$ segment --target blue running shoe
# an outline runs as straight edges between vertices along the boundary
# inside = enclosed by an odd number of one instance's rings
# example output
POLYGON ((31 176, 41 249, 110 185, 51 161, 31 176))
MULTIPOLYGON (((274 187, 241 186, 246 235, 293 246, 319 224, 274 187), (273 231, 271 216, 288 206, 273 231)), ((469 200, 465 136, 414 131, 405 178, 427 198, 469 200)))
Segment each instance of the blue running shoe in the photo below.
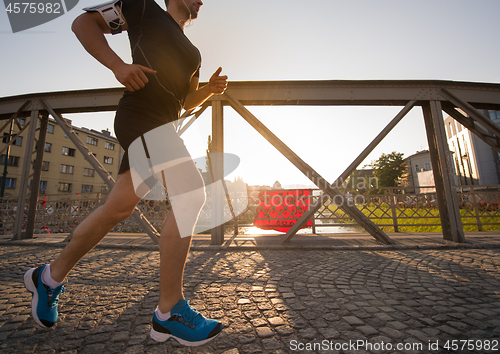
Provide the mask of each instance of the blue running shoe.
POLYGON ((27 271, 24 276, 24 282, 26 287, 32 294, 32 314, 35 321, 42 327, 52 327, 58 318, 58 305, 59 295, 65 292, 64 284, 54 289, 50 288, 42 282, 42 273, 46 265, 43 266, 38 268, 33 268, 27 271))
POLYGON ((171 316, 168 320, 160 321, 155 312, 153 316, 153 322, 150 334, 150 337, 157 342, 165 342, 171 338, 183 345, 188 346, 199 346, 207 343, 214 339, 222 330, 223 326, 219 321, 206 318, 189 305, 186 300, 181 300, 170 310, 171 316))

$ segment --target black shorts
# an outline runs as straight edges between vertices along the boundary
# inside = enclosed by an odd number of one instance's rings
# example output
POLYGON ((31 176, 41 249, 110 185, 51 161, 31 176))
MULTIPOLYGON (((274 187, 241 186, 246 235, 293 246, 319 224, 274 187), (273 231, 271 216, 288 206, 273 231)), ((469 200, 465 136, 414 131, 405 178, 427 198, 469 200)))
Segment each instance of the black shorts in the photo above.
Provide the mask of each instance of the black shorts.
POLYGON ((133 141, 142 135, 165 124, 178 119, 178 115, 170 117, 164 115, 148 107, 142 107, 135 105, 119 105, 115 115, 114 126, 115 134, 121 146, 125 151, 120 166, 118 174, 122 174, 130 169, 128 154, 128 148, 133 141))

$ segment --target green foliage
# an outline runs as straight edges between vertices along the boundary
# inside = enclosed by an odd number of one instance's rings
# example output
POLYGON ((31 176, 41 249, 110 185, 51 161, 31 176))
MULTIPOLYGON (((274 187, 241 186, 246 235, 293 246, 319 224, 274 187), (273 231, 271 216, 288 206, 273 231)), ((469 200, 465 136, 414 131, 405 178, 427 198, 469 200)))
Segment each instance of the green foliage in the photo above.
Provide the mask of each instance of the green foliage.
POLYGON ((403 160, 403 153, 398 153, 394 151, 389 154, 382 154, 378 160, 372 162, 369 166, 373 168, 375 176, 378 180, 378 187, 396 187, 398 179, 400 179, 406 172, 406 165, 403 160))

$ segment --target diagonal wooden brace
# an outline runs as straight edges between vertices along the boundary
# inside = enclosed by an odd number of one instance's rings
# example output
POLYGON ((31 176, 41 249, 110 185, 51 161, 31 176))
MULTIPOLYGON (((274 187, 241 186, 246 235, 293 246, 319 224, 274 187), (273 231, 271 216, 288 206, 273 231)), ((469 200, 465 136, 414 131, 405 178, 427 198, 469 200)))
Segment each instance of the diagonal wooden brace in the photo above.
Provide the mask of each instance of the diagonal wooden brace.
MULTIPOLYGON (((111 190, 114 185, 114 179, 110 176, 106 170, 95 157, 85 144, 80 139, 74 131, 68 127, 66 123, 51 107, 43 98, 40 101, 46 109, 53 117, 61 128, 74 144, 77 149, 82 153, 85 158, 91 165, 111 190)), ((149 221, 141 212, 137 206, 132 215, 132 216, 146 232, 154 243, 158 245, 159 243, 159 233, 149 221)))
MULTIPOLYGON (((232 108, 237 112, 255 129, 279 151, 296 167, 303 173, 317 186, 325 193, 331 197, 334 202, 336 197, 344 198, 342 195, 310 166, 306 163, 285 144, 237 100, 233 99, 228 93, 223 94, 232 108)), ((354 206, 343 204, 338 206, 350 216, 361 226, 376 239, 381 242, 387 244, 393 244, 396 242, 391 239, 379 228, 372 222, 360 211, 354 206)))
MULTIPOLYGON (((374 149, 407 114, 414 106, 417 102, 412 100, 408 102, 398 114, 394 118, 377 136, 336 180, 332 185, 336 186, 345 182, 347 179, 356 169, 369 155, 374 149)), ((323 198, 324 194, 322 193, 314 204, 302 215, 281 240, 282 243, 288 242, 298 231, 320 208, 323 204, 323 198)))

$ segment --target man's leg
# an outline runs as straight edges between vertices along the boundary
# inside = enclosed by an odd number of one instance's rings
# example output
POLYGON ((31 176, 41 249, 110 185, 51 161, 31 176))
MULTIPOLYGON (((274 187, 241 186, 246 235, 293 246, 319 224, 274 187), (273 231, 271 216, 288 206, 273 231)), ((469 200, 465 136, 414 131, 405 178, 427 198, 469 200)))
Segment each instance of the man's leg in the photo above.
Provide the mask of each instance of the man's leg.
POLYGON ((187 230, 193 230, 200 211, 205 201, 205 193, 203 180, 194 162, 190 161, 171 167, 164 171, 163 177, 170 200, 173 206, 163 226, 160 241, 160 286, 158 307, 153 317, 153 325, 151 331, 151 339, 162 342, 173 338, 183 345, 190 346, 196 346, 204 344, 214 339, 222 331, 222 324, 218 321, 207 319, 197 312, 184 300, 183 289, 183 275, 185 264, 191 241, 191 236, 185 237, 187 230))
POLYGON ((178 301, 184 299, 183 290, 183 279, 184 269, 191 242, 191 237, 180 237, 173 212, 170 212, 163 226, 159 242, 160 256, 160 286, 158 307, 162 313, 168 313, 178 301))
POLYGON ((191 241, 190 232, 188 237, 186 231, 181 235, 180 230, 193 230, 201 210, 205 202, 205 192, 203 179, 193 160, 168 168, 162 174, 170 200, 173 206, 163 225, 159 244, 160 256, 160 282, 159 305, 160 312, 167 313, 179 300, 184 299, 183 292, 183 273, 191 241), (183 224, 178 225, 177 220, 183 224))
POLYGON ((59 255, 50 264, 52 278, 58 282, 62 282, 71 270, 77 263, 84 256, 98 244, 115 225, 129 217, 140 200, 135 193, 130 175, 130 170, 129 170, 117 176, 117 180, 104 204, 99 207, 80 223, 74 231, 72 239, 59 255))
POLYGON ((105 203, 97 209, 90 215, 75 229, 73 238, 65 248, 50 265, 46 265, 28 270, 23 277, 26 288, 32 293, 32 314, 35 321, 43 327, 52 327, 58 318, 57 306, 59 294, 65 290, 62 283, 67 275, 83 256, 87 253, 119 222, 127 218, 132 212, 140 199, 135 195, 129 171, 125 173, 118 175, 117 180, 105 203))

